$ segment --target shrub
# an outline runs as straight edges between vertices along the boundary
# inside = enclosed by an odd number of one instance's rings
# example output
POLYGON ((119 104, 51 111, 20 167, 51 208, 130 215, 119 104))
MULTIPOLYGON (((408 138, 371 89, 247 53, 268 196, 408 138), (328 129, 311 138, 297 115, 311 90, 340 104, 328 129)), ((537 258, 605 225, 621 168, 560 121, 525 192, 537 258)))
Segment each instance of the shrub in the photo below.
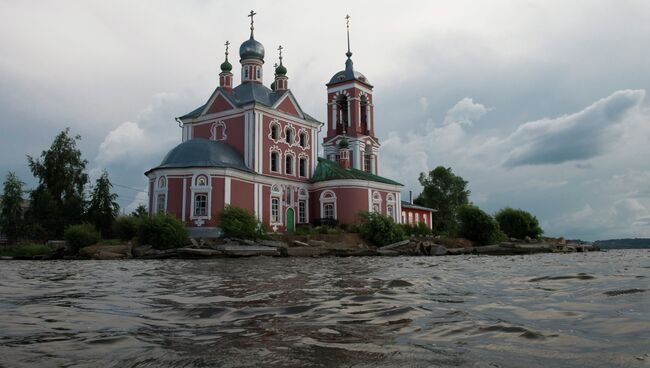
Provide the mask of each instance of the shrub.
POLYGON ((39 255, 48 255, 53 253, 53 249, 43 244, 22 244, 10 248, 0 249, 0 256, 17 257, 31 257, 39 255))
POLYGON ((404 234, 402 228, 396 224, 394 222, 392 218, 376 213, 360 213, 361 222, 359 225, 359 231, 361 236, 367 241, 375 245, 380 246, 391 244, 400 241, 404 239, 404 234))
POLYGON ((512 238, 523 239, 527 237, 534 238, 538 238, 543 232, 536 218, 531 214, 523 210, 506 207, 496 213, 495 218, 501 229, 507 236, 512 238))
POLYGON ((122 216, 117 218, 113 223, 112 227, 113 235, 119 239, 126 241, 133 239, 137 236, 138 228, 140 224, 141 218, 132 215, 130 216, 122 216))
POLYGON ((188 237, 187 231, 182 222, 174 217, 164 214, 160 214, 147 218, 143 218, 139 223, 137 234, 138 243, 150 245, 156 249, 166 249, 182 247, 186 244, 188 237))
POLYGON ((75 252, 84 247, 95 244, 100 241, 100 236, 94 226, 89 224, 70 225, 65 231, 64 234, 64 238, 71 249, 75 251, 75 252))
POLYGON ((245 239, 257 239, 264 236, 264 228, 262 224, 254 215, 242 208, 231 206, 226 206, 222 212, 220 218, 220 226, 224 232, 224 236, 245 239))
POLYGON ((498 224, 491 216, 475 206, 471 205, 464 205, 459 208, 458 214, 459 220, 459 235, 467 239, 478 242, 481 245, 493 244, 500 241, 505 237, 498 224))
POLYGON ((406 235, 411 236, 432 235, 432 231, 427 225, 422 222, 421 222, 416 225, 415 226, 407 224, 400 224, 398 225, 406 235))

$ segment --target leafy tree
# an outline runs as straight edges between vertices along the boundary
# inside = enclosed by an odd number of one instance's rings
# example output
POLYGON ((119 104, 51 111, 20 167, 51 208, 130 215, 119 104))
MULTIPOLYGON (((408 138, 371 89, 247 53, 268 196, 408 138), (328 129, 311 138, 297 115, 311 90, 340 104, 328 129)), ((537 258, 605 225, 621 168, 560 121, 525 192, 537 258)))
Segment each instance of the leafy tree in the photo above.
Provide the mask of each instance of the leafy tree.
POLYGON ((481 245, 485 245, 497 243, 505 238, 505 236, 499 227, 499 224, 491 216, 475 206, 471 205, 463 205, 458 208, 459 228, 458 233, 463 237, 470 240, 478 242, 481 245))
POLYGON ((24 183, 20 180, 14 172, 9 172, 4 183, 4 188, 1 206, 0 217, 0 226, 7 237, 7 238, 10 243, 14 243, 22 234, 23 230, 23 216, 21 204, 22 204, 23 187, 24 183))
POLYGON ((141 204, 137 206, 137 208, 129 215, 131 216, 140 218, 145 217, 147 217, 149 214, 147 208, 142 204, 141 204))
POLYGON ((543 232, 536 217, 524 210, 507 207, 502 209, 495 214, 495 218, 499 224, 501 229, 507 236, 512 238, 523 239, 527 237, 534 238, 538 238, 543 232))
POLYGON ((132 215, 128 216, 120 216, 113 222, 112 233, 113 236, 125 241, 131 240, 136 236, 142 219, 146 219, 148 217, 140 217, 132 215))
POLYGON ((83 218, 85 206, 84 188, 88 181, 88 176, 85 172, 87 161, 82 159, 80 151, 77 147, 77 142, 82 138, 78 135, 71 138, 69 127, 56 136, 51 146, 47 151, 43 151, 38 159, 28 156, 29 165, 33 174, 39 181, 39 185, 32 194, 32 206, 31 217, 34 222, 41 225, 55 236, 61 236, 65 228, 71 224, 80 223, 83 218))
POLYGON ((375 245, 380 246, 388 245, 400 241, 404 239, 404 234, 403 229, 394 222, 392 218, 374 212, 372 213, 363 212, 358 216, 362 219, 359 228, 360 235, 367 241, 375 245))
POLYGON ((439 166, 427 174, 423 173, 420 174, 419 181, 423 188, 421 194, 415 199, 415 203, 419 205, 435 209, 437 211, 433 219, 433 231, 437 233, 453 233, 457 227, 457 209, 461 206, 469 203, 468 199, 471 192, 467 188, 468 182, 461 177, 453 174, 452 169, 439 166))
POLYGON ((112 186, 107 173, 105 170, 97 180, 93 190, 88 209, 88 218, 95 226, 100 233, 105 238, 110 238, 112 234, 112 223, 119 213, 119 205, 116 201, 118 196, 114 193, 111 193, 112 186))
POLYGON ((252 214, 246 210, 238 207, 227 205, 221 213, 220 216, 219 224, 224 232, 224 236, 245 239, 257 239, 263 237, 264 235, 262 223, 252 214))

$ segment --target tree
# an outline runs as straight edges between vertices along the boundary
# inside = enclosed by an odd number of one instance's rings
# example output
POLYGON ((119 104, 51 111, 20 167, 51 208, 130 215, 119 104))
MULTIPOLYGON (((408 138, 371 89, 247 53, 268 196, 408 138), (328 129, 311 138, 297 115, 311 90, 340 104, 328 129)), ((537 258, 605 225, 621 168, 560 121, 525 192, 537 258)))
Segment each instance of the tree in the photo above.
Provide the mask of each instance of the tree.
POLYGON ((495 218, 499 224, 501 229, 507 236, 512 238, 523 239, 527 237, 536 238, 540 236, 543 232, 536 217, 524 210, 507 207, 502 209, 495 214, 495 218))
POLYGON ((469 203, 468 199, 471 192, 467 188, 467 182, 461 177, 453 174, 452 169, 439 166, 427 174, 420 173, 419 181, 423 188, 421 194, 415 199, 415 203, 419 205, 435 209, 437 211, 433 217, 433 231, 437 233, 453 233, 457 227, 457 209, 461 206, 469 203))
POLYGON ((129 215, 131 216, 140 218, 144 217, 148 217, 149 214, 147 209, 143 204, 139 204, 135 210, 129 215))
POLYGON ((497 243, 505 238, 505 236, 499 227, 499 224, 491 216, 475 206, 471 205, 463 205, 458 208, 459 229, 458 230, 459 235, 467 239, 478 242, 481 245, 485 245, 497 243))
POLYGON ((112 224, 114 220, 119 214, 119 204, 116 202, 118 195, 111 192, 112 185, 108 177, 108 173, 105 170, 97 180, 93 190, 88 209, 88 219, 94 224, 96 228, 104 238, 110 238, 112 234, 112 224))
POLYGON ((23 228, 23 220, 22 203, 23 187, 24 183, 20 180, 14 172, 9 172, 4 183, 4 187, 0 215, 0 226, 7 237, 7 238, 10 243, 14 243, 22 234, 23 228))
POLYGON ((30 214, 31 220, 42 227, 52 235, 58 237, 62 236, 65 228, 71 224, 80 223, 83 218, 85 206, 84 188, 88 181, 88 176, 85 172, 87 161, 82 159, 80 151, 77 147, 77 142, 82 138, 78 135, 73 137, 69 135, 71 129, 67 128, 56 136, 49 150, 42 152, 39 159, 28 156, 29 165, 33 174, 39 181, 37 188, 32 193, 32 204, 30 214))

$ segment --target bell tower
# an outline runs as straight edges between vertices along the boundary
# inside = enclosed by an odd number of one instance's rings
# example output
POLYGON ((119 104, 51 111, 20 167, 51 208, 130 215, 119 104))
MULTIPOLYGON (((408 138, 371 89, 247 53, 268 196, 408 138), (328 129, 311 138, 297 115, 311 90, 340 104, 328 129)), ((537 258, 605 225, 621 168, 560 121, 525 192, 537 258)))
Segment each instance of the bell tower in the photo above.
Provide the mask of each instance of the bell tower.
POLYGON ((380 146, 374 132, 373 93, 373 87, 364 75, 354 69, 351 57, 349 24, 350 16, 346 15, 347 47, 345 69, 335 74, 327 84, 328 103, 327 134, 323 142, 325 157, 330 160, 339 161, 338 145, 341 140, 346 140, 349 147, 350 156, 347 164, 353 168, 370 172, 374 174, 378 174, 377 154, 380 146))

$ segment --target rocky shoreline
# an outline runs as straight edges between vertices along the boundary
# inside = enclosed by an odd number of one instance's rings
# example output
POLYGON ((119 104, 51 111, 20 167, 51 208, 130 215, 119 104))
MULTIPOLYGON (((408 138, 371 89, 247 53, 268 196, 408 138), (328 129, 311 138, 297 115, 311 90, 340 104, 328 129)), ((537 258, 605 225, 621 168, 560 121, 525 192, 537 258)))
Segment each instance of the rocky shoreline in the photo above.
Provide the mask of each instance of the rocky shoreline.
POLYGON ((192 259, 265 256, 276 257, 343 257, 366 256, 448 256, 469 254, 488 255, 519 255, 543 253, 566 253, 596 251, 600 250, 591 244, 566 241, 561 238, 544 238, 537 240, 512 240, 495 245, 475 246, 463 239, 452 239, 433 237, 415 237, 383 247, 374 247, 353 236, 319 239, 311 239, 307 237, 291 237, 280 240, 262 240, 256 241, 237 239, 191 239, 191 244, 181 248, 158 250, 149 245, 139 245, 130 243, 119 245, 98 244, 82 248, 76 256, 66 255, 64 242, 54 242, 50 245, 54 248, 53 254, 28 257, 1 257, 5 260, 16 259, 49 260, 56 259, 84 259, 107 260, 130 259, 192 259))

